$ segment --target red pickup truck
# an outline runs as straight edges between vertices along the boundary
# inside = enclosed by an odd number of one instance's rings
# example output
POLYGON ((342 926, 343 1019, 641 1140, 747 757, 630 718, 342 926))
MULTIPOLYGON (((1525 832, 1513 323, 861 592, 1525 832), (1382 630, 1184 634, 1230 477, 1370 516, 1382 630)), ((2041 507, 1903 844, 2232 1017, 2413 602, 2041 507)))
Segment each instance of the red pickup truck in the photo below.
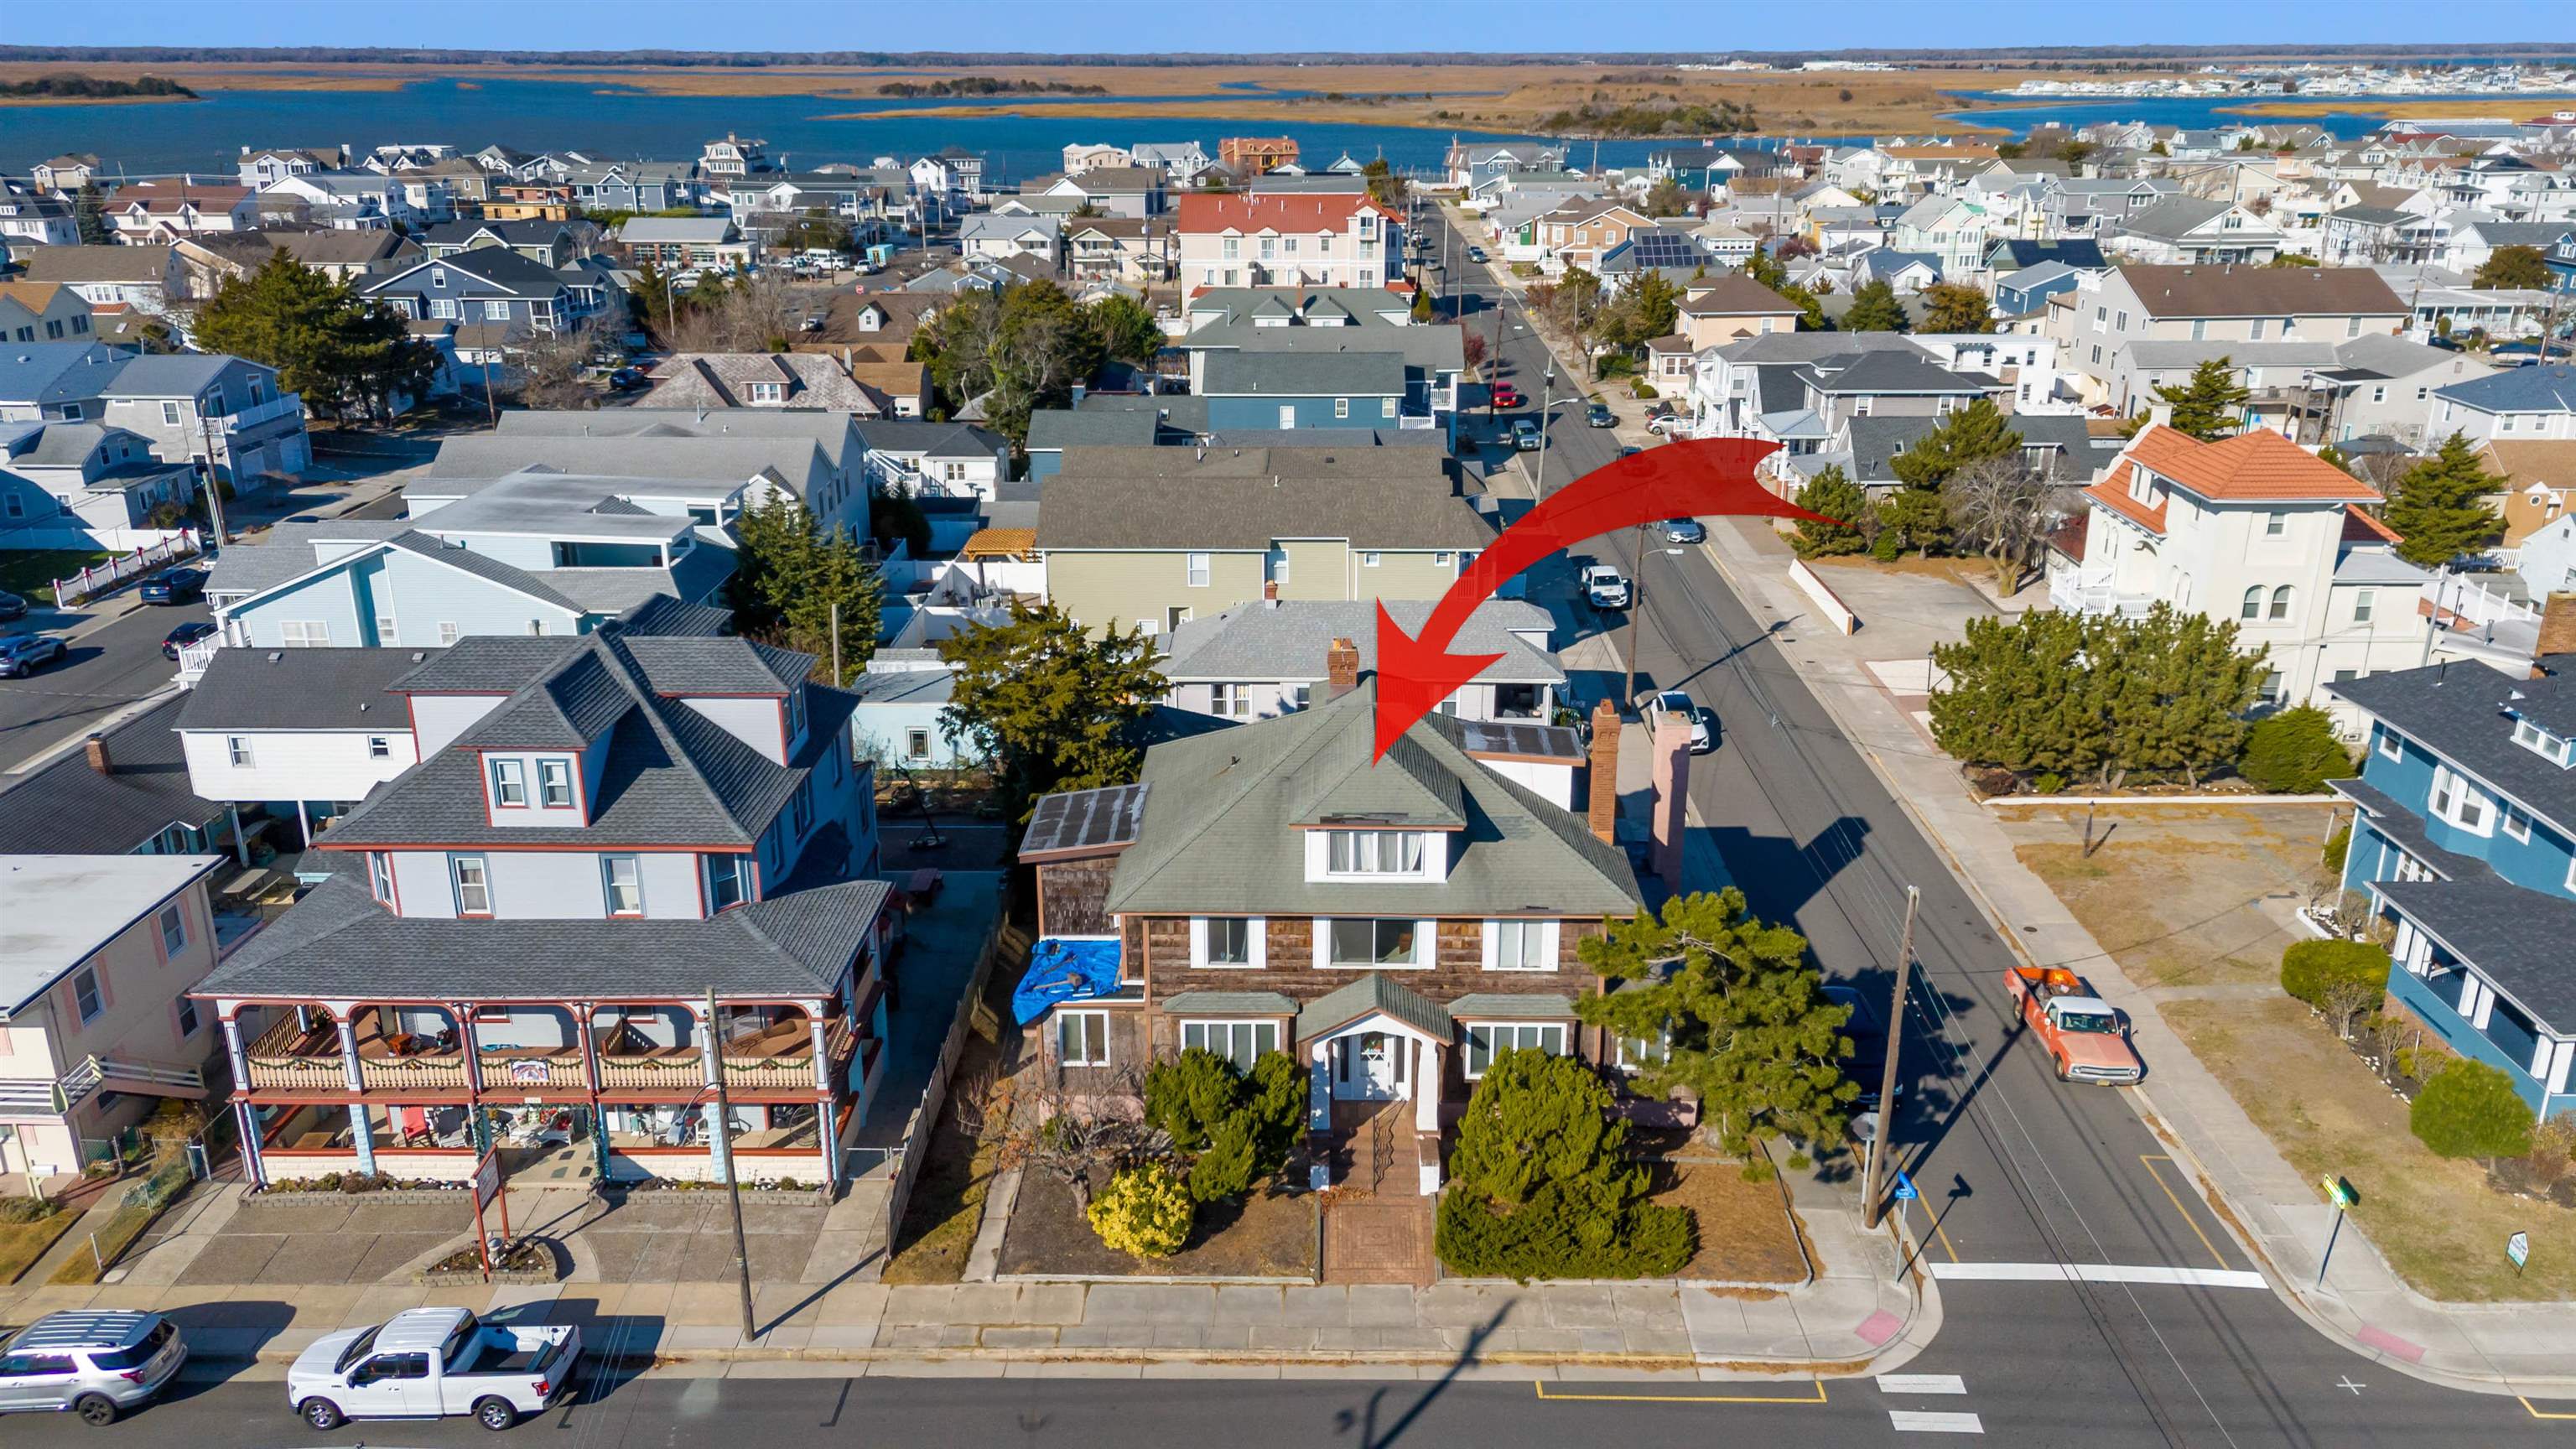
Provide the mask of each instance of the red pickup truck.
POLYGON ((2025 1023, 2046 1045, 2060 1081, 2132 1085, 2143 1078, 2143 1065, 2129 1042, 2118 1012, 2095 994, 2081 977, 2064 968, 2010 967, 2005 980, 2025 1023))

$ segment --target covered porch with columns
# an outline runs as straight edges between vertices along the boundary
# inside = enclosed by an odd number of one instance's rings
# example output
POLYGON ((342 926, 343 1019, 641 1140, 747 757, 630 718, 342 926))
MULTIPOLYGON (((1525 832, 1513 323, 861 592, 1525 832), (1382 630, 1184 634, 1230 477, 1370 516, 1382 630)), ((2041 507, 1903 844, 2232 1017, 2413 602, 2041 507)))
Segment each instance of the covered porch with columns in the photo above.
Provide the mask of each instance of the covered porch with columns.
POLYGON ((1306 1006, 1297 1018, 1297 1049, 1310 1074, 1309 1132, 1316 1140, 1314 1176, 1317 1189, 1333 1184, 1333 1139, 1344 1129, 1354 1103, 1364 1119, 1374 1103, 1408 1102, 1416 1152, 1416 1188, 1426 1198, 1439 1190, 1441 1112, 1456 1029, 1449 1012, 1381 972, 1371 972, 1306 1006))

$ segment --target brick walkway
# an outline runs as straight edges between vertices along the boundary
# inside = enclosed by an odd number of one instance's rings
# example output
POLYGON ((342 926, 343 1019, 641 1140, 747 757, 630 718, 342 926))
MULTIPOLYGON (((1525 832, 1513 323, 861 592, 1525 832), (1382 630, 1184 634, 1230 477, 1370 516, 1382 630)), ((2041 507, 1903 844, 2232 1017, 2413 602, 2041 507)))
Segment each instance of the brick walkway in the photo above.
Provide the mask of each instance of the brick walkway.
POLYGON ((1412 1102, 1400 1101, 1385 1104, 1339 1103, 1335 1105, 1337 1147, 1334 1154, 1338 1183, 1352 1196, 1325 1209, 1322 1275, 1327 1284, 1429 1284, 1432 1279, 1432 1215, 1429 1201, 1420 1196, 1412 1102))

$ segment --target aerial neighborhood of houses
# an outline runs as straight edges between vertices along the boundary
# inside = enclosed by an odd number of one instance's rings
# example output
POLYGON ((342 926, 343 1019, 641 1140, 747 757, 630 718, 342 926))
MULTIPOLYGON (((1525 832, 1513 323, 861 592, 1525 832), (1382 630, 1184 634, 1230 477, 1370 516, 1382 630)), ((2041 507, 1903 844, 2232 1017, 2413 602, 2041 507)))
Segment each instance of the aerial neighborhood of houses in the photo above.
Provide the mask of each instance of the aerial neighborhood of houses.
MULTIPOLYGON (((169 1134, 247 1207, 311 1192, 632 1191, 725 1185, 819 1205, 838 1274, 909 1250, 942 1155, 999 1154, 1013 1186, 970 1198, 1011 1281, 1081 1280, 1104 1253, 1258 1277, 1221 1242, 1298 1203, 1297 1282, 1682 1278, 1725 1235, 1669 1183, 1537 1245, 1572 1196, 1510 1200, 1491 1184, 1505 1095, 1592 1103, 1641 1135, 1699 1132, 1732 1182, 1785 1173, 1826 1267, 1880 1220, 1878 1169, 1806 1178, 1879 1116, 1895 933, 1868 968, 1823 934, 1739 963, 1709 933, 1800 925, 1810 845, 1739 852, 1712 799, 1788 767, 1799 731, 1863 735, 1929 832, 2039 830, 2059 806, 2093 862, 2092 805, 2310 810, 2274 924, 2368 960, 2335 1034, 2387 1028, 2386 1084, 2424 1100, 2491 1073, 2526 1138, 2576 1105, 2576 231, 2576 120, 2398 120, 2355 140, 2304 123, 2044 126, 2024 140, 1678 141, 1612 168, 1571 142, 1459 140, 1416 169, 1260 135, 1076 143, 1029 172, 966 149, 825 159, 731 132, 671 158, 444 143, 247 146, 198 174, 141 176, 88 153, 0 161, 0 734, 0 1184, 70 1201, 169 1134), (1708 456, 1737 443, 1764 495, 1820 518, 1669 518, 1582 543, 1473 600, 1448 648, 1492 661, 1388 744, 1378 739, 1381 623, 1419 631, 1517 518, 1591 472, 1708 456), (1776 970, 1828 1045, 1795 1075, 1715 1025, 1716 979, 1776 970)), ((2060 1078, 2131 1083, 2181 1044, 2105 954, 2051 953, 1995 918, 2060 1078)))

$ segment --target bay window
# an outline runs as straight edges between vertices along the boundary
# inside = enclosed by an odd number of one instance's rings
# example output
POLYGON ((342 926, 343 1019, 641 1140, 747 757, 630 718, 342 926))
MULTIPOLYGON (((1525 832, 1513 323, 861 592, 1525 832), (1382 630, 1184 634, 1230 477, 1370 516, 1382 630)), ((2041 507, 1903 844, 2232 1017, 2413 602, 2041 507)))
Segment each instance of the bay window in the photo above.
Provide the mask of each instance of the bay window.
POLYGON ((1518 1049, 1532 1049, 1559 1056, 1566 1054, 1566 1027, 1558 1023, 1469 1023, 1464 1075, 1470 1079, 1481 1078, 1499 1053, 1518 1049))
POLYGON ((2446 766, 2438 766, 2435 772, 2429 800, 2431 814, 2463 830, 2483 836, 2492 833, 2493 802, 2466 779, 2446 766))
POLYGON ((1271 1021, 1214 1021, 1186 1021, 1181 1024, 1181 1041, 1184 1049, 1197 1048, 1207 1050, 1229 1059, 1240 1070, 1249 1073, 1260 1056, 1279 1049, 1279 1023, 1271 1021))

